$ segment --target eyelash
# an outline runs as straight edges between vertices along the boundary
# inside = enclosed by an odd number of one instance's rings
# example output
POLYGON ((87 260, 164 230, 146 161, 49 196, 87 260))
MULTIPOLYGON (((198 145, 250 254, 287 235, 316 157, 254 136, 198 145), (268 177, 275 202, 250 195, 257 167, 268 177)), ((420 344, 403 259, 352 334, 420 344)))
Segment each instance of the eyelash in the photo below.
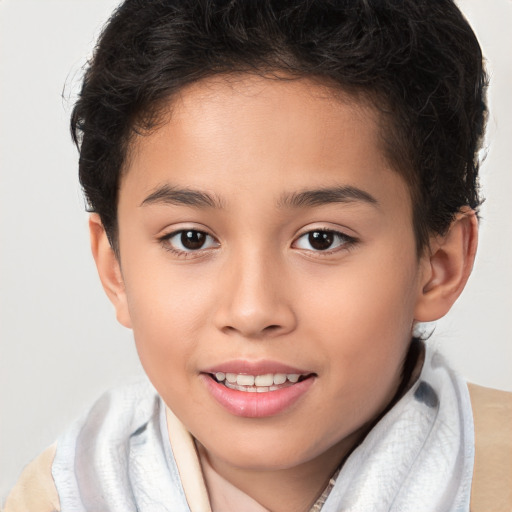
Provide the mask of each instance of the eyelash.
POLYGON ((177 249, 171 245, 171 240, 178 235, 182 235, 185 233, 193 233, 203 235, 209 239, 214 241, 216 245, 219 245, 213 236, 204 231, 196 229, 181 229, 172 232, 163 236, 158 239, 164 249, 172 253, 178 257, 182 258, 186 258, 195 257, 199 256, 201 252, 207 251, 213 247, 209 247, 205 248, 201 247, 195 250, 194 249, 184 250, 177 249))
MULTIPOLYGON (((219 244, 213 236, 204 231, 196 229, 179 229, 163 236, 158 239, 164 249, 172 253, 178 257, 183 258, 197 257, 206 251, 210 250, 219 244), (177 249, 169 242, 174 238, 187 232, 205 236, 207 241, 209 239, 215 243, 209 247, 200 247, 196 249, 191 249, 185 250, 177 249)), ((319 228, 315 229, 311 229, 303 233, 294 240, 292 247, 296 245, 300 240, 307 236, 311 236, 314 233, 318 233, 325 237, 330 235, 340 243, 334 248, 318 249, 309 249, 297 247, 295 248, 321 256, 328 256, 343 250, 349 250, 355 246, 358 241, 355 237, 352 237, 342 232, 328 228, 319 228)))
POLYGON ((311 229, 303 233, 298 237, 297 237, 293 243, 295 246, 302 238, 309 237, 314 233, 319 233, 323 235, 329 235, 333 236, 335 240, 337 239, 339 243, 336 247, 332 248, 330 247, 324 250, 318 249, 317 250, 311 249, 301 249, 305 251, 312 253, 316 256, 329 256, 340 251, 347 251, 353 248, 359 240, 340 231, 335 230, 331 228, 319 228, 315 229, 311 229))

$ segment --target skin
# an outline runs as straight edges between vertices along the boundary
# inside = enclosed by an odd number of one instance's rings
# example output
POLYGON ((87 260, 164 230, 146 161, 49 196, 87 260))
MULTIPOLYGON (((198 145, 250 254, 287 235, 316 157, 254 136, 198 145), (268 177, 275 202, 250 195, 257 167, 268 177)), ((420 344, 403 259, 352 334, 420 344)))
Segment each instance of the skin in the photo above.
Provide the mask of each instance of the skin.
POLYGON ((289 82, 244 75, 235 80, 221 77, 192 84, 169 104, 171 115, 151 134, 135 137, 121 182, 118 210, 120 259, 113 254, 97 215, 91 218, 92 246, 102 281, 123 325, 132 328, 141 362, 159 394, 201 445, 201 453, 219 475, 269 510, 281 512, 308 510, 334 471, 392 399, 401 380, 402 365, 415 321, 431 321, 445 314, 460 293, 470 273, 476 247, 476 220, 472 211, 461 212, 445 237, 432 237, 430 249, 418 256, 413 232, 411 196, 403 179, 388 165, 381 147, 376 112, 354 98, 335 96, 327 88, 304 79, 289 82), (214 400, 206 388, 201 371, 232 360, 275 361, 314 372, 313 384, 292 406, 269 418, 249 418, 233 415, 214 400), (369 197, 291 206, 284 200, 294 194, 329 187, 350 187, 369 197), (193 190, 210 195, 213 204, 186 205, 154 193, 163 187, 193 190), (205 246, 185 253, 173 233, 185 229, 208 233, 205 246), (328 251, 313 248, 307 233, 316 230, 339 231, 328 251))

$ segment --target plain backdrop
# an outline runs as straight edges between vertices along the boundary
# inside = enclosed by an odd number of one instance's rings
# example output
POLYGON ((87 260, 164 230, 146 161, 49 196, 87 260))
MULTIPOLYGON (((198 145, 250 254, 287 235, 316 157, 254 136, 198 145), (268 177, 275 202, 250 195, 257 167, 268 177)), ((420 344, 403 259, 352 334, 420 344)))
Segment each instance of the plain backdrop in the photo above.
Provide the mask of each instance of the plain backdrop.
MULTIPOLYGON (((82 69, 101 27, 118 1, 108 0, 0 0, 0 431, 0 501, 13 484, 24 464, 53 442, 61 431, 106 389, 141 373, 130 331, 119 326, 97 278, 89 250, 84 204, 77 178, 77 153, 69 138, 68 118, 80 81, 82 69)), ((512 2, 508 0, 460 0, 459 4, 476 31, 488 61, 491 84, 489 102, 491 110, 481 182, 487 200, 482 209, 480 245, 474 273, 464 294, 447 317, 438 323, 430 342, 437 344, 463 376, 478 384, 512 390, 512 217, 509 206, 512 196, 512 174, 510 170, 512 135, 512 60, 509 53, 512 46, 512 2)))

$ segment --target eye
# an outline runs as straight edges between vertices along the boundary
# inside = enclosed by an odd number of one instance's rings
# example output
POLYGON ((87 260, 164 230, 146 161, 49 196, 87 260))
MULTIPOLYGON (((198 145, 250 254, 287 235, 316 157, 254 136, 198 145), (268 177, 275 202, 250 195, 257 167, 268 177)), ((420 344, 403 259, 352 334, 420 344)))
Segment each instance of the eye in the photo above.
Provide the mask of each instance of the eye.
POLYGON ((294 247, 305 250, 314 251, 332 251, 344 246, 349 246, 355 243, 355 239, 343 233, 333 230, 317 229, 308 232, 299 237, 294 243, 294 247))
POLYGON ((188 253, 196 251, 208 249, 218 246, 218 242, 210 235, 202 231, 191 229, 183 229, 166 235, 160 239, 167 249, 177 253, 188 253))

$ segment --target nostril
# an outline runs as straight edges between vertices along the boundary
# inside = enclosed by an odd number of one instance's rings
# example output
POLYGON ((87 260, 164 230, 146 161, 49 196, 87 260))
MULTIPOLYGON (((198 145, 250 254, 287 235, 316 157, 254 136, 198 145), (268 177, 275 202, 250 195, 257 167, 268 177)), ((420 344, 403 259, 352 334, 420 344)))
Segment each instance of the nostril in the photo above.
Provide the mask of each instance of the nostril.
POLYGON ((263 330, 269 332, 273 332, 279 329, 280 327, 280 326, 276 324, 274 325, 270 325, 264 328, 263 330))

